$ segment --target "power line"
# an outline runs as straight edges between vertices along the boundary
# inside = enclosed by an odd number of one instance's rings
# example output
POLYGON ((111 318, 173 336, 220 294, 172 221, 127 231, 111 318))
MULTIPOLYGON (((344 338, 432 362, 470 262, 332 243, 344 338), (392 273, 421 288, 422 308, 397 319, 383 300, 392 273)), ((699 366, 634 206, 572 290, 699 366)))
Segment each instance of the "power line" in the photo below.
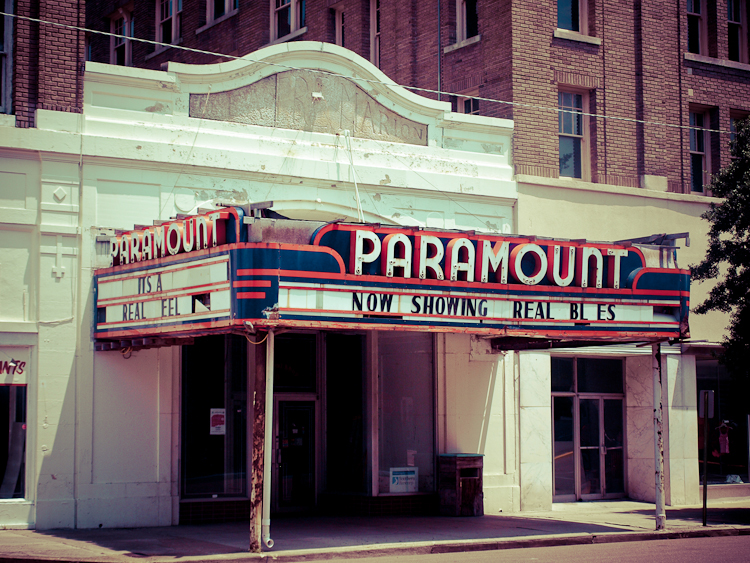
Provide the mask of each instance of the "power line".
POLYGON ((558 113, 567 113, 599 119, 607 119, 621 122, 688 130, 699 130, 705 132, 725 134, 730 135, 734 132, 718 129, 700 128, 688 125, 674 124, 578 111, 527 103, 508 101, 478 96, 466 96, 462 94, 453 92, 401 85, 394 82, 385 82, 380 80, 349 76, 319 69, 301 68, 269 61, 253 59, 246 56, 229 55, 201 49, 194 48, 135 37, 50 21, 0 11, 0 16, 11 17, 37 23, 55 26, 82 32, 95 34, 118 38, 200 54, 278 67, 287 70, 303 70, 329 76, 347 79, 352 81, 401 88, 412 91, 443 96, 450 96, 468 98, 515 107, 540 110, 558 113))

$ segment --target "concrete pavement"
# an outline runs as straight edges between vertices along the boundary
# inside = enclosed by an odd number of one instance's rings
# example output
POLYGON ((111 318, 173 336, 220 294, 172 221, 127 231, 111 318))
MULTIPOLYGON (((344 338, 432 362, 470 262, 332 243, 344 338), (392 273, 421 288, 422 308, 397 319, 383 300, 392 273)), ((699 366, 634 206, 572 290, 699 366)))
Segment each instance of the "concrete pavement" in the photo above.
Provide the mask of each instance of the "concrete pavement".
POLYGON ((340 558, 468 551, 673 538, 727 535, 750 535, 750 497, 709 502, 709 526, 703 528, 701 506, 667 508, 667 532, 654 532, 654 504, 622 501, 555 504, 550 512, 487 515, 480 518, 414 517, 292 517, 272 519, 271 529, 275 547, 261 555, 248 553, 248 527, 246 523, 237 523, 155 528, 74 530, 0 530, 0 561, 69 561, 115 563, 131 562, 250 561, 268 557, 278 561, 304 561, 340 558))

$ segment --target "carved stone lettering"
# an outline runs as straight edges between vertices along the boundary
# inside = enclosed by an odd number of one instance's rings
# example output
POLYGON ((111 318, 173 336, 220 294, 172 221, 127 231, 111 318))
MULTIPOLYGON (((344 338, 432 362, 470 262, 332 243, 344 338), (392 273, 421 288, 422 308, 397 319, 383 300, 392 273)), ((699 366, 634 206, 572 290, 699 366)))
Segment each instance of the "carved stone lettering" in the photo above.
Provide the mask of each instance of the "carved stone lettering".
POLYGON ((279 73, 238 89, 210 94, 190 94, 190 117, 262 126, 336 134, 348 129, 353 137, 421 145, 427 145, 427 126, 403 117, 379 103, 361 88, 349 80, 305 70, 293 70, 279 73))

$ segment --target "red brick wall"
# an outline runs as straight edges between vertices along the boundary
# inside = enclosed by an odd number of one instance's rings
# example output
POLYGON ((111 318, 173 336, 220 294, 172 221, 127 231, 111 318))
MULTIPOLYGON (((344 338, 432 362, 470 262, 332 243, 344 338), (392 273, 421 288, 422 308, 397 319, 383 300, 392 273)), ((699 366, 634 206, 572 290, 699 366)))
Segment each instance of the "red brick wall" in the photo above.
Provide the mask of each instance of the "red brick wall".
MULTIPOLYGON (((13 74, 13 109, 18 127, 34 127, 34 110, 39 109, 79 113, 82 108, 82 92, 83 76, 81 71, 84 60, 84 34, 79 31, 51 25, 34 23, 16 18, 14 27, 15 39, 15 51, 13 74)), ((83 0, 59 1, 18 0, 16 8, 18 15, 80 27, 85 22, 84 5, 83 0)))
MULTIPOLYGON (((589 118, 590 180, 628 186, 639 186, 643 175, 665 176, 672 191, 689 191, 690 170, 687 130, 657 124, 687 125, 690 105, 714 108, 716 126, 728 130, 730 110, 750 110, 750 71, 685 60, 687 21, 684 2, 588 0, 588 34, 601 40, 601 45, 553 37, 556 27, 556 0, 478 0, 479 41, 438 55, 437 5, 441 10, 441 50, 456 42, 456 0, 409 0, 394 2, 381 1, 381 68, 390 79, 403 85, 438 89, 438 59, 442 56, 442 89, 454 93, 478 92, 478 96, 521 104, 516 106, 480 101, 480 114, 514 119, 515 125, 513 158, 518 173, 558 177, 557 91, 564 88, 589 92, 589 113, 625 119, 589 118)), ((270 33, 270 2, 263 0, 240 0, 238 14, 195 35, 196 30, 205 24, 205 0, 184 0, 182 45, 230 55, 245 55, 268 44, 270 33)), ((370 0, 342 0, 346 17, 346 47, 370 60, 370 0)), ((332 0, 307 0, 307 32, 295 40, 334 41, 332 0)), ((192 63, 216 62, 217 57, 170 49, 153 56, 154 46, 134 44, 134 65, 157 69, 168 60, 192 63)), ((710 53, 725 59, 727 54, 726 0, 708 0, 707 33, 710 53)), ((154 39, 154 0, 132 0, 138 37, 154 39)), ((109 31, 108 15, 125 2, 114 0, 87 1, 88 26, 109 31)), ((727 136, 714 136, 714 168, 728 163, 727 136)), ((91 39, 94 60, 109 61, 109 39, 91 39)))

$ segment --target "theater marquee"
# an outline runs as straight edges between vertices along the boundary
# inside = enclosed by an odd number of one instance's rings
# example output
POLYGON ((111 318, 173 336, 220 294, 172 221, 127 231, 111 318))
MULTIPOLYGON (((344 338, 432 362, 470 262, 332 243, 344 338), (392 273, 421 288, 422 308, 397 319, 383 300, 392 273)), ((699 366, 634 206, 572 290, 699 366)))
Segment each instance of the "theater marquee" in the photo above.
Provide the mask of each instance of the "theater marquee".
POLYGON ((315 230, 308 244, 287 244, 289 225, 309 226, 303 222, 286 222, 285 236, 275 232, 271 221, 263 228, 263 242, 248 242, 241 209, 228 209, 121 235, 112 245, 114 267, 96 272, 97 320, 94 337, 104 340, 171 335, 195 335, 213 331, 244 330, 250 324, 255 328, 282 327, 421 330, 476 333, 493 336, 618 341, 685 337, 689 302, 689 272, 672 267, 650 267, 642 249, 631 244, 601 243, 425 230, 416 228, 332 223, 315 230))

